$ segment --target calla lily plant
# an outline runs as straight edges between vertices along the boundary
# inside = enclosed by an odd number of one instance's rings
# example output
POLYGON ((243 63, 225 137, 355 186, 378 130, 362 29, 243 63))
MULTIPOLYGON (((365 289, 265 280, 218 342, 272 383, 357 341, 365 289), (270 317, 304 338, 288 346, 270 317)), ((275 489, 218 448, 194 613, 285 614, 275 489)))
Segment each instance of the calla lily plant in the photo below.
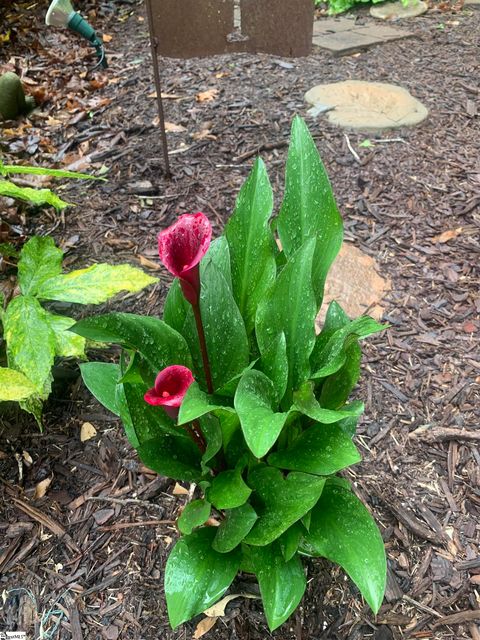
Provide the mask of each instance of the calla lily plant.
POLYGON ((223 234, 212 241, 212 227, 203 213, 185 214, 157 236, 160 260, 175 278, 164 303, 163 319, 124 313, 110 313, 81 320, 71 330, 87 338, 123 346, 122 356, 117 364, 91 362, 81 365, 83 380, 99 401, 121 418, 129 441, 145 464, 162 475, 197 485, 197 496, 185 506, 176 524, 181 535, 172 547, 165 569, 165 592, 170 622, 174 628, 211 607, 231 586, 238 572, 256 574, 268 625, 273 630, 286 621, 300 603, 306 587, 306 558, 323 557, 342 566, 375 614, 380 608, 385 590, 386 564, 383 540, 369 510, 360 501, 343 472, 362 458, 355 444, 355 429, 365 406, 358 399, 348 401, 360 376, 361 340, 386 328, 366 315, 352 320, 335 301, 329 305, 321 331, 316 333, 316 319, 322 304, 326 275, 342 243, 342 221, 323 165, 305 123, 298 117, 293 120, 283 201, 277 216, 273 216, 273 194, 264 163, 258 158, 241 192, 223 234))

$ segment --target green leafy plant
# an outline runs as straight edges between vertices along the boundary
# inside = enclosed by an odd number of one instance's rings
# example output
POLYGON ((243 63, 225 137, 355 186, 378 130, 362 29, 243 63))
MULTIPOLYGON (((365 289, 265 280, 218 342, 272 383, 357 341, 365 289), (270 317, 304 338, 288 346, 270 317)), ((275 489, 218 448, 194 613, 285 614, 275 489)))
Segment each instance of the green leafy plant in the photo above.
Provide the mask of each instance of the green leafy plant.
MULTIPOLYGON (((328 0, 328 14, 333 15, 343 13, 358 4, 371 2, 375 4, 380 3, 386 0, 328 0)), ((419 0, 401 0, 404 6, 415 5, 419 0)), ((317 6, 321 4, 324 0, 314 0, 317 6)))
POLYGON ((159 234, 159 257, 175 278, 165 302, 163 320, 124 313, 111 313, 81 320, 70 329, 79 337, 123 346, 123 354, 118 364, 89 362, 81 365, 83 380, 99 401, 121 418, 129 440, 145 464, 162 475, 198 484, 198 498, 186 505, 177 523, 182 535, 173 548, 165 568, 165 592, 171 626, 176 627, 214 604, 228 589, 238 571, 256 574, 270 630, 282 624, 298 606, 307 585, 302 557, 319 555, 343 566, 375 613, 381 605, 385 586, 386 567, 383 541, 373 519, 340 472, 361 460, 352 438, 364 404, 347 400, 360 375, 360 340, 385 328, 366 315, 351 321, 336 302, 330 304, 322 330, 317 336, 314 323, 322 303, 326 276, 342 242, 342 223, 323 164, 303 120, 297 117, 293 122, 286 172, 285 194, 278 216, 272 220, 273 194, 264 163, 258 158, 241 192, 224 234, 211 243, 211 227, 203 213, 182 215, 174 225, 159 234), (219 524, 211 527, 211 515, 219 524))
MULTIPOLYGON (((42 189, 38 188, 19 186, 15 184, 9 179, 0 179, 0 197, 8 197, 38 205, 50 205, 59 210, 63 209, 69 206, 75 206, 70 203, 64 201, 56 194, 51 190, 47 188, 42 189)), ((0 158, 0 176, 6 178, 10 175, 17 174, 23 174, 47 176, 58 178, 84 179, 102 179, 95 176, 64 170, 39 167, 15 165, 5 165, 0 158)))
POLYGON ((42 403, 50 394, 52 378, 51 371, 56 357, 68 357, 85 358, 85 339, 68 331, 75 322, 72 318, 51 312, 42 305, 46 301, 57 301, 81 304, 100 304, 122 291, 135 292, 158 280, 147 275, 142 271, 129 265, 94 264, 88 268, 62 273, 63 253, 50 237, 33 237, 25 244, 20 253, 18 264, 18 285, 13 297, 7 301, 0 296, 0 320, 3 327, 3 338, 7 366, 0 366, 0 401, 17 401, 40 421, 42 403))

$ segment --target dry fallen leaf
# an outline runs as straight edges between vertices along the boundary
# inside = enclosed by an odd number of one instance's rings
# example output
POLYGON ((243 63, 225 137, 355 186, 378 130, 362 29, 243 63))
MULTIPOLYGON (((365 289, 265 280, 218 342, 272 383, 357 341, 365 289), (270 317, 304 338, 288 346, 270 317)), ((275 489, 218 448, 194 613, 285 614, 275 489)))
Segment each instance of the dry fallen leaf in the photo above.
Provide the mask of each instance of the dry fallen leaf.
MULTIPOLYGON (((182 96, 178 94, 163 93, 162 91, 161 95, 161 99, 175 99, 177 100, 182 98, 182 96)), ((157 96, 157 92, 155 91, 147 95, 147 98, 156 98, 157 96)))
POLYGON ((157 271, 161 269, 161 265, 139 254, 138 256, 140 264, 144 267, 149 269, 152 270, 157 271))
POLYGON ((436 244, 437 243, 445 243, 461 234, 463 230, 463 227, 459 227, 457 228, 448 230, 444 232, 439 235, 432 238, 431 242, 436 244))
POLYGON ((33 464, 33 460, 31 456, 27 451, 23 450, 22 455, 22 457, 24 461, 27 466, 31 466, 33 464))
POLYGON ((218 95, 218 89, 210 89, 203 92, 198 93, 195 97, 196 101, 200 103, 202 102, 206 102, 214 100, 218 95))
POLYGON ((112 41, 113 37, 112 35, 107 34, 103 34, 102 38, 103 42, 107 43, 112 41))
POLYGON ((247 598, 254 599, 258 597, 252 594, 242 594, 238 593, 236 594, 231 594, 226 596, 211 607, 207 609, 203 612, 207 617, 216 618, 221 617, 225 615, 225 610, 228 603, 234 599, 239 598, 247 598))
POLYGON ((52 481, 53 477, 53 475, 51 476, 46 478, 38 483, 35 488, 34 499, 35 500, 42 498, 46 493, 46 492, 52 481))
POLYGON ((180 125, 166 121, 165 124, 165 130, 168 132, 182 132, 186 131, 186 128, 181 125, 180 125))
POLYGON ((97 431, 93 425, 89 422, 86 422, 82 424, 82 425, 80 433, 80 438, 81 442, 84 442, 89 440, 95 437, 97 433, 97 431))
POLYGON ((173 490, 173 495, 188 495, 189 493, 189 491, 184 487, 177 482, 173 490))
POLYGON ((89 81, 89 83, 91 88, 96 90, 105 87, 109 81, 106 79, 101 80, 94 78, 89 81))
POLYGON ((194 640, 197 640, 206 634, 210 630, 213 628, 216 623, 218 618, 214 617, 206 617, 201 620, 198 624, 195 630, 193 637, 194 640))
POLYGON ((217 138, 218 137, 211 133, 211 129, 205 128, 206 129, 201 129, 200 131, 193 133, 191 137, 195 140, 198 141, 207 139, 212 140, 216 140, 217 138))

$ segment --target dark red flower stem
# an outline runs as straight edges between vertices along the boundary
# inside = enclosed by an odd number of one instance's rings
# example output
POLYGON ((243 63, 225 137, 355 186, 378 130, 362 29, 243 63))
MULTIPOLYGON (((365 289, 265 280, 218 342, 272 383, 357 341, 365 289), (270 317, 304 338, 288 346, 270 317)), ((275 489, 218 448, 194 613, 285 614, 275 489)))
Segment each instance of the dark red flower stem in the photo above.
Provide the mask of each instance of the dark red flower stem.
POLYGON ((202 431, 198 421, 193 421, 192 423, 184 425, 190 436, 200 450, 202 454, 206 451, 206 442, 202 431))
POLYGON ((206 452, 205 451, 207 447, 207 442, 200 424, 199 420, 195 420, 191 423, 193 429, 197 435, 198 438, 202 445, 202 452, 206 452))
POLYGON ((209 394, 213 394, 214 391, 207 348, 206 343, 205 336, 199 303, 192 305, 199 341, 203 364, 207 387, 209 394))

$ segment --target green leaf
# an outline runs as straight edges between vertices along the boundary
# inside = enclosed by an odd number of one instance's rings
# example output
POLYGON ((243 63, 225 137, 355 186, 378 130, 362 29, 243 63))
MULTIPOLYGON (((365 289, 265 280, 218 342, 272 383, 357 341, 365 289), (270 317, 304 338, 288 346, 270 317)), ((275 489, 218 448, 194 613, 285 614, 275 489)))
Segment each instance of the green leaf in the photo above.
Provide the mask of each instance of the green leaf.
POLYGON ((0 402, 7 401, 18 401, 23 400, 35 393, 35 387, 25 375, 18 371, 12 369, 0 367, 0 402))
POLYGON ((36 394, 32 395, 25 399, 19 402, 21 408, 25 411, 33 415, 39 427, 40 431, 43 431, 42 415, 43 409, 43 402, 42 398, 46 398, 50 393, 50 380, 45 384, 44 390, 42 394, 36 394))
POLYGON ((151 373, 148 366, 138 351, 130 351, 127 350, 122 353, 123 359, 121 364, 122 374, 118 381, 120 383, 145 384, 149 385, 151 380, 151 373), (128 364, 126 361, 125 356, 128 352, 129 357, 128 364))
POLYGON ((211 242, 208 252, 208 260, 214 264, 223 275, 231 291, 232 289, 232 283, 231 260, 229 245, 225 236, 220 236, 211 242))
POLYGON ((284 253, 289 259, 309 238, 316 238, 316 243, 312 274, 317 308, 321 307, 325 280, 330 267, 340 248, 343 236, 342 223, 328 177, 314 142, 304 121, 298 116, 293 119, 286 171, 285 195, 277 222, 278 233, 284 253))
MULTIPOLYGON (((163 316, 164 321, 180 333, 183 333, 185 323, 190 307, 183 294, 178 278, 175 278, 169 290, 165 300, 163 316)), ((208 257, 207 262, 213 262, 224 276, 230 290, 232 290, 231 279, 230 257, 228 244, 225 237, 221 236, 212 242, 208 251, 208 257)), ((197 339, 197 335, 196 330, 191 322, 187 325, 191 331, 192 339, 197 339)), ((202 284, 204 279, 204 263, 200 264, 202 284)))
POLYGON ((375 146, 373 142, 369 139, 367 138, 360 142, 358 146, 362 148, 370 148, 375 146))
POLYGON ((232 550, 239 545, 252 528, 258 516, 253 508, 248 502, 238 507, 225 512, 225 518, 218 527, 217 532, 212 545, 214 549, 220 553, 226 553, 232 550))
POLYGON ((199 450, 195 444, 187 437, 181 434, 175 435, 163 433, 153 439, 142 442, 138 448, 139 456, 144 464, 159 474, 177 480, 192 482, 197 482, 201 480, 202 474, 200 465, 201 459, 201 455, 199 450))
POLYGON ((367 316, 362 316, 352 321, 341 328, 335 331, 325 344, 323 340, 317 342, 311 356, 312 370, 316 373, 312 374, 312 378, 321 378, 329 376, 335 373, 341 369, 345 363, 347 350, 360 339, 364 338, 375 333, 382 331, 387 327, 376 322, 374 319, 367 316))
POLYGON ((179 279, 175 278, 167 294, 164 305, 163 314, 163 320, 170 326, 181 334, 187 314, 189 310, 190 306, 183 294, 179 279))
POLYGON ((233 408, 221 406, 221 404, 217 405, 214 398, 208 395, 200 389, 198 383, 193 382, 189 387, 185 395, 180 408, 178 420, 179 425, 185 424, 197 419, 211 412, 216 413, 234 413, 233 408))
POLYGON ((211 504, 205 500, 201 499, 198 499, 187 504, 183 510, 177 522, 177 526, 181 533, 188 535, 190 535, 194 529, 202 525, 209 519, 211 511, 211 504))
POLYGON ((41 167, 14 165, 8 165, 0 164, 0 175, 19 174, 24 174, 48 176, 63 178, 94 180, 101 180, 106 181, 106 179, 82 173, 59 169, 53 169, 41 167))
POLYGON ((12 243, 0 243, 0 256, 2 256, 8 258, 16 258, 19 256, 19 252, 17 251, 12 243))
POLYGON ((355 435, 357 426, 359 421, 359 417, 349 417, 351 418, 346 418, 342 420, 337 423, 346 434, 351 438, 355 435))
POLYGON ((126 347, 140 352, 151 367, 154 374, 170 365, 177 364, 192 368, 192 363, 188 347, 183 337, 168 325, 157 318, 125 313, 111 313, 84 319, 76 323, 71 330, 75 333, 88 339, 100 342, 116 343, 126 347))
POLYGON ((320 353, 327 344, 329 340, 336 331, 348 325, 351 321, 340 305, 340 304, 333 300, 329 305, 321 332, 316 338, 315 349, 316 352, 320 353))
POLYGON ((173 629, 213 605, 223 595, 234 579, 240 564, 240 554, 238 550, 227 553, 219 553, 212 548, 212 543, 217 531, 212 527, 204 527, 178 540, 167 561, 165 569, 165 592, 170 623, 173 629))
POLYGON ((245 322, 247 333, 250 334, 254 327, 256 310, 259 302, 274 282, 276 269, 273 235, 268 223, 273 207, 273 194, 264 163, 261 159, 257 159, 249 177, 243 186, 238 197, 234 213, 228 222, 225 231, 230 249, 234 297, 245 322))
POLYGON ((35 295, 39 287, 47 280, 60 274, 62 270, 63 251, 56 246, 54 241, 50 236, 42 237, 34 236, 22 248, 18 265, 18 282, 21 290, 24 295, 35 295))
POLYGON ((321 556, 339 564, 355 583, 374 612, 377 613, 383 600, 386 581, 386 561, 383 541, 375 522, 366 508, 352 492, 337 485, 328 484, 325 488, 323 494, 312 512, 310 530, 305 536, 305 548, 308 553, 321 556))
POLYGON ((361 370, 361 361, 362 353, 357 341, 345 348, 345 364, 334 374, 325 379, 322 385, 320 397, 320 403, 323 407, 338 410, 346 401, 359 379, 361 370))
POLYGON ((217 475, 213 480, 208 490, 207 495, 210 502, 219 510, 228 509, 232 509, 242 506, 248 499, 252 491, 248 485, 243 480, 240 469, 238 469, 224 471, 217 475))
POLYGON ((123 425, 126 437, 133 448, 137 449, 140 443, 136 433, 134 427, 128 406, 125 393, 124 384, 120 383, 116 385, 115 396, 116 405, 123 425))
POLYGON ((286 562, 283 557, 278 543, 259 548, 251 548, 251 561, 258 580, 264 608, 269 628, 272 631, 281 625, 295 610, 302 598, 306 587, 305 573, 300 559, 298 555, 286 562))
POLYGON ((85 346, 86 342, 84 338, 69 331, 69 330, 77 321, 66 316, 56 315, 46 311, 46 317, 47 321, 54 333, 55 337, 55 356, 66 357, 85 358, 85 346))
POLYGON ((158 282, 158 279, 147 275, 141 270, 126 264, 122 265, 95 264, 87 268, 73 271, 67 274, 59 275, 43 282, 38 289, 37 296, 42 299, 70 302, 82 304, 99 304, 108 300, 123 291, 132 292, 137 292, 149 285, 158 282))
POLYGON ((283 428, 288 417, 288 413, 277 413, 272 409, 276 396, 272 381, 264 374, 257 370, 248 370, 242 377, 236 391, 234 402, 235 408, 238 414, 245 439, 252 453, 258 458, 263 457, 275 443, 283 428))
POLYGON ((219 419, 213 414, 203 416, 199 420, 200 424, 207 443, 207 447, 202 457, 202 461, 205 465, 214 458, 215 455, 219 452, 222 447, 222 432, 219 419))
POLYGON ((323 490, 325 479, 303 473, 291 472, 284 478, 280 470, 272 467, 262 466, 250 473, 248 480, 249 485, 256 492, 252 496, 251 502, 257 513, 259 518, 245 541, 249 544, 262 546, 270 543, 277 538, 293 524, 300 519, 316 504, 323 490))
POLYGON ((280 402, 286 392, 288 381, 288 370, 289 372, 285 335, 282 331, 269 344, 262 353, 259 367, 263 372, 273 383, 275 390, 277 402, 280 402))
POLYGON ((140 444, 153 439, 163 433, 170 434, 174 436, 179 436, 187 437, 182 429, 175 427, 173 421, 166 413, 162 407, 148 405, 144 399, 144 395, 147 389, 146 384, 123 383, 123 387, 125 400, 125 405, 120 412, 121 421, 131 425, 140 444), (124 414, 128 411, 128 415, 124 414))
MULTIPOLYGON (((225 384, 246 368, 249 362, 249 346, 244 323, 234 299, 227 281, 218 268, 212 261, 207 261, 205 265, 201 267, 201 278, 202 285, 200 297, 200 307, 209 358, 214 389, 219 389, 225 384)), ((195 378, 204 384, 203 366, 193 313, 191 309, 187 316, 183 332, 191 351, 195 368, 195 378)))
POLYGON ((329 475, 360 461, 361 457, 351 439, 343 430, 339 424, 316 424, 305 431, 298 437, 288 449, 284 449, 271 454, 268 458, 268 463, 275 467, 296 471, 321 475, 329 475))
POLYGON ((297 552, 301 540, 304 534, 305 529, 299 520, 286 530, 278 539, 285 562, 288 562, 297 552))
POLYGON ((9 304, 4 315, 4 335, 7 346, 7 354, 9 367, 20 371, 25 374, 33 384, 40 397, 47 397, 49 392, 51 376, 51 369, 54 362, 55 352, 55 335, 48 322, 46 313, 35 298, 28 296, 16 296, 9 304))
POLYGON ((80 364, 80 369, 83 381, 85 385, 92 394, 103 406, 119 417, 120 413, 116 396, 116 392, 117 382, 120 377, 120 368, 117 364, 98 362, 89 362, 80 364))
POLYGON ((272 340, 283 332, 286 340, 286 348, 289 367, 288 390, 294 389, 308 378, 310 373, 309 358, 315 343, 314 323, 317 309, 311 280, 313 254, 316 242, 312 239, 307 241, 289 260, 283 270, 278 277, 272 290, 259 305, 256 318, 256 334, 260 350, 262 354, 269 348, 272 340))
POLYGON ((58 210, 61 210, 69 206, 76 206, 64 201, 49 189, 38 189, 27 187, 20 187, 7 180, 0 180, 0 197, 8 197, 38 205, 43 205, 47 204, 52 206, 58 210))
POLYGON ((364 409, 364 404, 358 401, 354 401, 338 410, 334 410, 322 408, 316 399, 310 382, 305 382, 298 391, 294 393, 294 408, 303 414, 322 424, 329 424, 334 423, 346 418, 357 417, 363 413, 364 409))

